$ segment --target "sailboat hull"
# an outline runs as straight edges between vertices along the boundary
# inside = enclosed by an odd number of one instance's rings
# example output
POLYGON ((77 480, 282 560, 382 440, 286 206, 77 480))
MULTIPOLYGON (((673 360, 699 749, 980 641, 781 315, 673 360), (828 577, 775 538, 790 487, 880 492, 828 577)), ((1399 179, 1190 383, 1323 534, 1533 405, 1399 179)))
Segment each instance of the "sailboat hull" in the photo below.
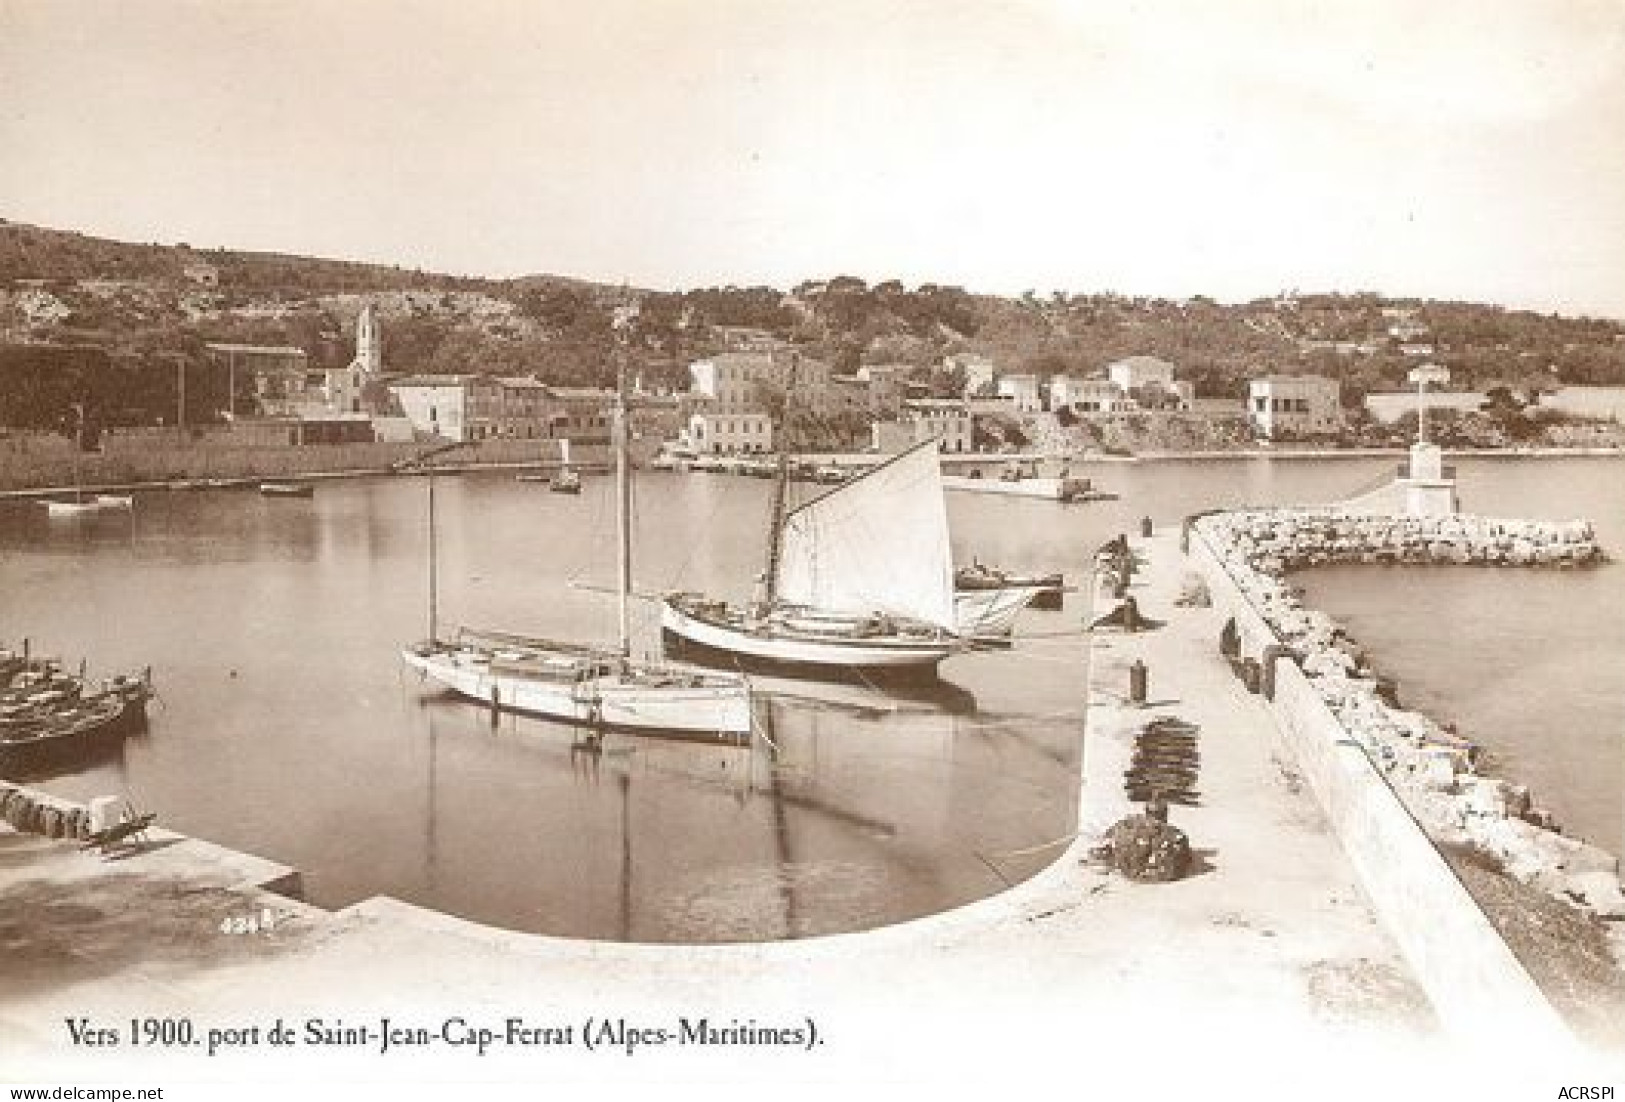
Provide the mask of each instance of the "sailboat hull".
POLYGON ((97 513, 101 508, 95 501, 47 501, 46 505, 47 515, 52 518, 82 518, 91 516, 97 513))
POLYGON ((462 649, 442 646, 402 650, 404 664, 460 695, 503 710, 579 724, 633 730, 673 731, 695 734, 748 735, 752 728, 749 689, 743 681, 733 685, 685 684, 679 679, 668 685, 613 674, 582 679, 545 679, 504 673, 462 649))
POLYGON ((662 604, 661 622, 664 636, 671 641, 716 653, 725 661, 808 670, 862 669, 932 675, 940 662, 964 647, 960 641, 951 637, 920 638, 892 635, 866 639, 832 636, 822 638, 772 625, 757 631, 694 615, 668 600, 662 604))

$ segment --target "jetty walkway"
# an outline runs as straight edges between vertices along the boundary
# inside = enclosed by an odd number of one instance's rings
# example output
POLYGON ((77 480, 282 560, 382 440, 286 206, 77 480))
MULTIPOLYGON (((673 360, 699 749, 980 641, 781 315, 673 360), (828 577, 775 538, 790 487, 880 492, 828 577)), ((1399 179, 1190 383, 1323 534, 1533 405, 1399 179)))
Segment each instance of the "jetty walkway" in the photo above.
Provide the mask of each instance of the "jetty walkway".
POLYGON ((1175 604, 1189 572, 1173 531, 1132 543, 1143 563, 1130 588, 1152 631, 1093 634, 1076 677, 1089 702, 1078 835, 1041 874, 1001 894, 943 914, 867 932, 780 943, 679 946, 586 942, 496 930, 382 897, 329 913, 266 889, 296 883, 297 873, 250 856, 155 831, 156 845, 115 861, 0 826, 0 1049, 7 1074, 36 1080, 154 1073, 173 1081, 221 1077, 684 1082, 898 1081, 1132 1083, 1206 1083, 1212 1075, 1325 1074, 1330 1059, 1349 1081, 1431 1067, 1460 1042, 1446 1036, 1282 745, 1266 707, 1234 678, 1218 652, 1219 610, 1175 604), (1195 875, 1169 884, 1130 883, 1088 859, 1102 829, 1133 808, 1122 784, 1136 733, 1155 717, 1177 718, 1197 733, 1196 805, 1175 804, 1171 821, 1189 834, 1199 860, 1195 875), (75 1045, 65 1020, 87 1018, 128 1031, 131 1017, 181 1018, 236 1042, 178 1048, 75 1045), (675 1030, 700 1018, 750 1040, 705 1046, 647 1040, 631 1055, 581 1043, 589 1024, 675 1030), (574 1030, 569 1043, 493 1043, 483 1054, 444 1038, 467 1025, 502 1032, 508 1019, 574 1030), (380 1019, 434 1035, 426 1045, 320 1043, 306 1025, 380 1028, 380 1019), (1146 705, 1127 700, 1132 662, 1149 668, 1146 705), (280 1019, 299 1036, 283 1050, 266 1045, 264 1032, 280 1019), (767 1029, 802 1038, 802 1045, 762 1042, 767 1029))

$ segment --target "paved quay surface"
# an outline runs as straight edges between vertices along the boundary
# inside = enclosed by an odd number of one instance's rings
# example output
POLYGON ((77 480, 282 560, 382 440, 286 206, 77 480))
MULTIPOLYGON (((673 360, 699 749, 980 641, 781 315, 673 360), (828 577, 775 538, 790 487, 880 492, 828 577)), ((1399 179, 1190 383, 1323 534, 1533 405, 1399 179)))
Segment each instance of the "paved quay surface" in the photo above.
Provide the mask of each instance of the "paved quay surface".
POLYGON ((40 1080, 154 1072, 180 1078, 254 1076, 453 1079, 842 1081, 850 1078, 1009 1082, 1011 1077, 1082 1066, 1113 1083, 1124 1074, 1199 1079, 1214 1069, 1310 1064, 1354 1074, 1427 1065, 1456 1049, 1438 1034, 1425 999, 1370 909, 1310 793, 1277 748, 1271 719, 1217 655, 1218 614, 1173 604, 1185 572, 1173 532, 1133 544, 1145 561, 1132 588, 1142 613, 1163 625, 1141 634, 1099 633, 1093 638, 1079 836, 1046 871, 1006 893, 940 915, 870 932, 784 943, 687 947, 584 942, 494 930, 382 898, 330 914, 257 889, 288 870, 200 842, 173 840, 118 861, 104 861, 72 844, 0 832, 0 1075, 40 1080), (1171 884, 1132 884, 1087 859, 1102 829, 1131 809, 1121 781, 1136 730, 1159 715, 1197 727, 1199 805, 1172 808, 1200 857, 1198 874, 1171 884), (439 1033, 450 1018, 503 1031, 507 1018, 574 1029, 571 1044, 496 1044, 483 1055, 441 1040, 422 1046, 316 1044, 304 1034, 307 1019, 378 1029, 378 1018, 439 1033), (646 1044, 637 1051, 579 1044, 587 1018, 677 1029, 680 1017, 721 1026, 817 1028, 812 1046, 646 1044), (207 1055, 205 1047, 74 1046, 64 1019, 84 1017, 128 1031, 131 1016, 187 1016, 197 1031, 260 1028, 260 1037, 207 1055), (1128 666, 1138 658, 1150 668, 1149 706, 1127 704, 1128 666), (264 1042, 277 1018, 294 1027, 299 1040, 279 1050, 264 1042))

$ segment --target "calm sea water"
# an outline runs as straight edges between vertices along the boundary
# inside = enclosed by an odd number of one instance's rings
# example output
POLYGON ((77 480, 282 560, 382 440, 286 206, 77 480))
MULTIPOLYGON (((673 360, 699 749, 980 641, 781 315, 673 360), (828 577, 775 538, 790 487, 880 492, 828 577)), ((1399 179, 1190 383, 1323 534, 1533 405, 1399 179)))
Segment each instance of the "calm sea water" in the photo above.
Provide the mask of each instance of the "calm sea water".
POLYGON ((1463 509, 1491 516, 1591 519, 1613 562, 1591 571, 1554 571, 1444 567, 1337 567, 1307 572, 1300 577, 1311 603, 1336 616, 1372 652, 1379 667, 1400 679, 1402 704, 1450 722, 1491 750, 1490 771, 1530 785, 1538 801, 1554 811, 1566 832, 1625 853, 1625 461, 1614 459, 1470 460, 1457 462, 1463 509))
MULTIPOLYGON (((566 935, 661 941, 719 941, 801 936, 881 925, 969 901, 1038 871, 1075 825, 1084 664, 1078 608, 1025 614, 1017 649, 952 658, 937 690, 907 698, 778 682, 764 718, 778 751, 614 736, 593 755, 565 725, 490 715, 403 674, 397 649, 426 633, 426 480, 372 479, 326 483, 304 502, 226 491, 141 495, 133 516, 65 526, 24 504, 0 503, 0 634, 105 670, 153 665, 162 694, 149 729, 109 759, 42 782, 70 798, 126 791, 173 828, 301 867, 311 899, 335 907, 382 892, 501 926, 566 935)), ((1487 741, 1578 830, 1617 839, 1620 821, 1621 567, 1590 573, 1329 570, 1305 579, 1403 681, 1407 695, 1487 741), (1536 723, 1508 722, 1508 702, 1486 703, 1486 685, 1540 714, 1536 723), (1490 675, 1485 656, 1506 657, 1508 635, 1534 642, 1503 671, 1490 675)), ((437 478, 442 622, 608 641, 613 631, 611 485, 590 477, 580 498, 488 474, 437 478)), ((1392 460, 1245 460, 1098 465, 1086 472, 1124 499, 1088 507, 950 494, 956 558, 1080 576, 1092 547, 1148 515, 1164 520, 1218 505, 1321 500, 1372 485, 1392 460)), ((754 479, 648 473, 637 478, 637 582, 653 591, 682 585, 743 597, 760 563, 769 484, 754 479)), ((1590 515, 1625 556, 1618 460, 1470 461, 1461 464, 1466 505, 1511 515, 1590 515)), ((638 623, 641 649, 658 647, 652 608, 638 623)))

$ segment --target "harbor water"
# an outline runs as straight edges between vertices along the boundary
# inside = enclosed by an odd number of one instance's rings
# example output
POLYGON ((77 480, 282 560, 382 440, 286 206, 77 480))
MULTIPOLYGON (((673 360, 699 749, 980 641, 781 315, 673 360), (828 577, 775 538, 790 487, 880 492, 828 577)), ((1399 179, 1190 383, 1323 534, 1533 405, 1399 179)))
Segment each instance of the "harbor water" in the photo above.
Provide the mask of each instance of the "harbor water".
MULTIPOLYGON (((65 525, 25 502, 0 502, 0 637, 109 671, 152 665, 160 693, 147 734, 39 784, 71 799, 124 791, 168 827, 300 867, 311 901, 333 908, 383 893, 504 927, 570 936, 704 942, 811 936, 896 922, 982 897, 1043 868, 1075 828, 1086 654, 1076 594, 1061 612, 1027 611, 1014 649, 956 656, 942 666, 942 684, 905 694, 780 680, 763 683, 762 737, 746 747, 612 735, 596 750, 567 725, 501 715, 445 695, 403 672, 398 649, 427 633, 427 478, 372 478, 324 482, 310 500, 282 500, 223 490, 140 494, 133 512, 65 525)), ((1346 567, 1301 576, 1315 601, 1341 617, 1401 684, 1403 697, 1486 743, 1509 774, 1528 782, 1574 833, 1617 846, 1621 828, 1625 568, 1616 563, 1590 573, 1346 567)), ((614 633, 612 486, 592 475, 576 497, 495 472, 436 478, 441 632, 462 624, 607 643, 614 633)), ((964 493, 949 496, 956 559, 1083 578, 1093 547, 1149 516, 1164 524, 1206 507, 1327 500, 1367 487, 1393 469, 1393 459, 1251 459, 1092 464, 1082 471, 1121 499, 1078 506, 964 493)), ((636 480, 636 584, 646 593, 687 587, 742 599, 762 565, 769 482, 723 475, 640 473, 636 480)), ((1615 558, 1625 556, 1620 459, 1461 460, 1463 506, 1504 516, 1591 516, 1615 558)), ((659 648, 651 603, 633 602, 639 651, 659 648)))

